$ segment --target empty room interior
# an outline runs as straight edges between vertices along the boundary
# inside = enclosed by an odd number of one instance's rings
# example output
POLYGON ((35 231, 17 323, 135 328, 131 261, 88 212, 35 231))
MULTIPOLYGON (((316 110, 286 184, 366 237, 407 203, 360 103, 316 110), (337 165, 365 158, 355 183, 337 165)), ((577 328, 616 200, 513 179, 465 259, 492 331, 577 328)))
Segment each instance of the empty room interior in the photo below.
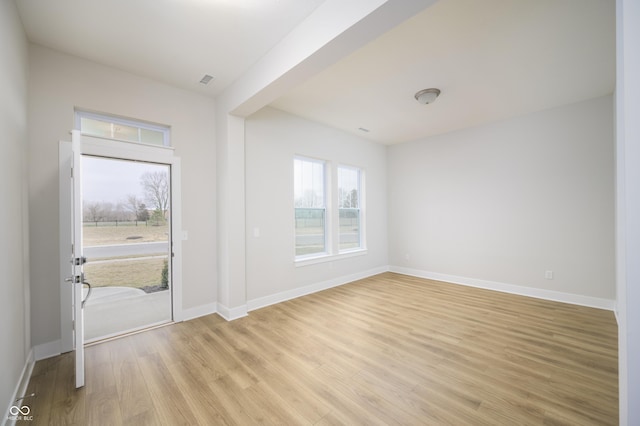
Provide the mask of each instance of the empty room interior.
POLYGON ((181 1, 5 0, 0 3, 0 127, 3 136, 1 226, 0 393, 2 424, 435 424, 497 424, 640 425, 640 139, 640 0, 185 0, 181 1))

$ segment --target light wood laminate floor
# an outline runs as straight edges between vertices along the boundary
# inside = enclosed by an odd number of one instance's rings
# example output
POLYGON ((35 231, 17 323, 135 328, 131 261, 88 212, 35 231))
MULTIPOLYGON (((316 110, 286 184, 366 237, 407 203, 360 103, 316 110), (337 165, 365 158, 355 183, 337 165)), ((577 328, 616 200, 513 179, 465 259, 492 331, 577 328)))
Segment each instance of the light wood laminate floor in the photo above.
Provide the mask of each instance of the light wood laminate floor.
POLYGON ((236 424, 327 425, 331 424, 524 425, 558 424, 577 425, 612 425, 618 423, 617 328, 613 312, 511 295, 388 273, 251 312, 248 317, 229 322, 213 315, 86 347, 86 388, 73 389, 73 356, 68 354, 36 362, 28 390, 38 396, 25 400, 34 418, 29 424, 126 425, 213 425, 236 424))

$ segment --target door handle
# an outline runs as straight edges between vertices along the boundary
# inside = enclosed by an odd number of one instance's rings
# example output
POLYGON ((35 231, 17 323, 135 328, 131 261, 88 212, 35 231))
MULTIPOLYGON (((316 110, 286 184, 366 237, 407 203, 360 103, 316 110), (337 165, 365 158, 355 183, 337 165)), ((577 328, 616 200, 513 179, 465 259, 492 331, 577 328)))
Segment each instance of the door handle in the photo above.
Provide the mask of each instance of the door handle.
POLYGON ((84 274, 81 275, 83 276, 73 276, 66 278, 65 277, 65 282, 69 282, 73 284, 80 284, 85 285, 88 287, 88 291, 87 296, 83 299, 81 303, 81 306, 83 309, 86 302, 89 298, 91 294, 92 290, 92 287, 90 283, 84 280, 84 274))
POLYGON ((92 291, 92 287, 90 283, 86 281, 83 280, 80 284, 88 286, 88 292, 86 296, 82 301, 81 304, 81 308, 84 308, 85 303, 86 303, 90 296, 92 291))

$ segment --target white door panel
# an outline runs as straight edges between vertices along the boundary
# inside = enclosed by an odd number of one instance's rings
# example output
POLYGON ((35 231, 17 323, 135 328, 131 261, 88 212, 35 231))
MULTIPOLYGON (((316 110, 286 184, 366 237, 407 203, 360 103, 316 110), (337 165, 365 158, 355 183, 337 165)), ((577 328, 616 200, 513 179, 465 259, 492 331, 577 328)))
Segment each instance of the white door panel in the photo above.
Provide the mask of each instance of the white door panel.
POLYGON ((83 288, 84 283, 83 270, 84 257, 82 251, 82 163, 81 140, 80 132, 75 129, 72 133, 72 152, 73 156, 72 189, 72 220, 73 242, 72 248, 73 252, 71 261, 73 269, 73 274, 71 280, 73 287, 74 323, 75 376, 76 388, 83 387, 85 383, 84 344, 83 288))

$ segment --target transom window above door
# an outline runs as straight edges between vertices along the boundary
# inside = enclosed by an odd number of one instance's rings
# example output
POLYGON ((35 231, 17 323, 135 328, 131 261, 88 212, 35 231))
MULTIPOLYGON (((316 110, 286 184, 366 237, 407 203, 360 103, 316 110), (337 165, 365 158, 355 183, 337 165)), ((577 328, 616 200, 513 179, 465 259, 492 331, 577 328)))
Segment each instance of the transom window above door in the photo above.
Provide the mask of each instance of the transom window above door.
POLYGON ((170 142, 169 134, 170 132, 170 127, 135 120, 84 111, 76 111, 76 128, 80 130, 83 134, 117 140, 150 145, 170 147, 170 142))

